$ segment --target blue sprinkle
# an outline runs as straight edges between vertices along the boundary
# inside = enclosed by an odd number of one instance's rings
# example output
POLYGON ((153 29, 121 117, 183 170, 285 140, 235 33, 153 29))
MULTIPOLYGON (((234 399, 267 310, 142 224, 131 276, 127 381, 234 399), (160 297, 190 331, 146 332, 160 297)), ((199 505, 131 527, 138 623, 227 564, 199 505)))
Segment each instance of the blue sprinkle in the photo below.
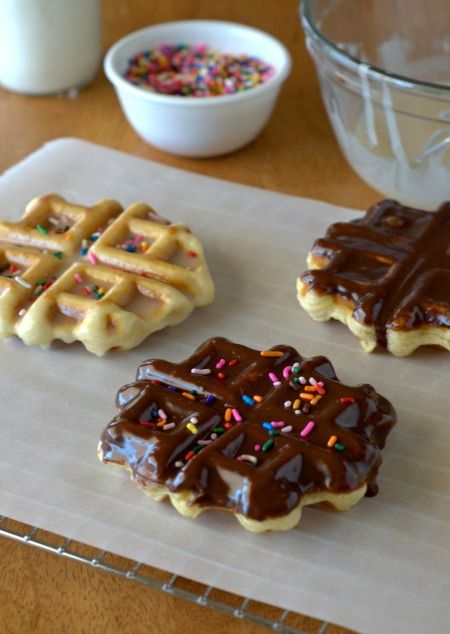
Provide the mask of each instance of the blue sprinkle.
POLYGON ((242 399, 247 405, 252 406, 255 404, 255 401, 249 396, 245 394, 243 394, 242 397, 242 399))
POLYGON ((265 429, 272 431, 273 429, 272 425, 268 422, 266 421, 262 423, 262 427, 265 429))
POLYGON ((132 245, 128 245, 125 247, 125 251, 134 253, 135 251, 136 253, 136 246, 132 245))
POLYGON ((210 394, 206 397, 205 402, 207 405, 211 405, 216 400, 215 396, 214 396, 210 394))
POLYGON ((87 254, 88 250, 87 248, 84 248, 80 250, 80 255, 85 256, 87 254))

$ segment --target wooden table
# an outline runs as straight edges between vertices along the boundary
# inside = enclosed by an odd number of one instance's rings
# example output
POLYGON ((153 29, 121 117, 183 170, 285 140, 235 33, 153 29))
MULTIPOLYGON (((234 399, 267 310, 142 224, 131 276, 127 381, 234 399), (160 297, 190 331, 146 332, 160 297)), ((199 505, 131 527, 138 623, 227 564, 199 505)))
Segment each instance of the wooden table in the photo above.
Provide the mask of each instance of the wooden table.
MULTIPOLYGON (((6 169, 52 138, 67 136, 79 137, 169 165, 207 175, 290 194, 322 199, 341 205, 364 208, 378 199, 379 195, 362 182, 346 163, 337 145, 323 108, 313 65, 305 50, 303 33, 298 20, 297 0, 214 0, 173 0, 157 3, 146 0, 104 0, 104 49, 128 32, 150 24, 176 19, 203 18, 223 19, 249 24, 269 32, 285 43, 293 57, 293 68, 271 122, 256 141, 238 152, 225 157, 203 160, 177 158, 158 151, 141 141, 125 121, 112 88, 101 72, 94 83, 72 100, 63 96, 32 98, 13 94, 0 89, 0 171, 6 169)), ((124 579, 118 578, 2 538, 0 542, 0 628, 2 633, 61 632, 181 633, 212 634, 222 632, 236 634, 267 631, 261 628, 173 598, 124 579)), ((303 626, 314 632, 314 621, 305 620, 303 626)), ((329 628, 326 632, 343 632, 342 628, 329 628)))

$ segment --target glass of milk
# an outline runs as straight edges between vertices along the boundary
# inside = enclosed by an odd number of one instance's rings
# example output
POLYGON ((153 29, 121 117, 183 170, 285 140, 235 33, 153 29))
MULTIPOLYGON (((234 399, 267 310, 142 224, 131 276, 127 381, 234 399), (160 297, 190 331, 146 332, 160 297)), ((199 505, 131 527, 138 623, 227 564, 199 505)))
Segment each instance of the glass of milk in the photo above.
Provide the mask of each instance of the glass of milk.
POLYGON ((351 166, 366 182, 385 196, 398 199, 402 203, 433 210, 450 197, 450 0, 302 0, 301 11, 308 49, 316 64, 324 103, 340 147, 351 166))
POLYGON ((0 0, 0 85, 12 91, 30 95, 54 94, 81 87, 92 81, 98 70, 101 58, 101 33, 100 0, 0 0))

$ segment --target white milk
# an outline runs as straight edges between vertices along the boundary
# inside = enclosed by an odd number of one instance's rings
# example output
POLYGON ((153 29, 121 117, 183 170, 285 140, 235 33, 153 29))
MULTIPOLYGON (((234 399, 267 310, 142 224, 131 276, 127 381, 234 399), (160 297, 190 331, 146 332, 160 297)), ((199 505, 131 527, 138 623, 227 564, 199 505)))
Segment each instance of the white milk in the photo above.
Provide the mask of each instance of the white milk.
POLYGON ((13 91, 28 94, 51 94, 78 87, 88 83, 93 79, 98 69, 101 57, 100 0, 0 0, 0 84, 13 91))

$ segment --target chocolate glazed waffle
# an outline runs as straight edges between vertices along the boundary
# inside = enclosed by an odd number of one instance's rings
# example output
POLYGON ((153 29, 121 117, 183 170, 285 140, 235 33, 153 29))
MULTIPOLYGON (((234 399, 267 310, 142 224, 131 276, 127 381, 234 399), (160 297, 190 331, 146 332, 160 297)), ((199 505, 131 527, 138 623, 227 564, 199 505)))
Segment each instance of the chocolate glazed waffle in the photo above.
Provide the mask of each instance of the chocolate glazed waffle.
POLYGON ((347 223, 336 223, 329 228, 325 237, 316 241, 308 257, 309 270, 298 279, 297 289, 299 302, 314 320, 323 321, 333 318, 343 322, 358 337, 363 348, 370 353, 378 344, 397 356, 406 356, 422 345, 436 345, 450 350, 450 202, 445 203, 434 213, 402 206, 395 201, 385 200, 373 206, 364 217, 347 223))
POLYGON ((81 341, 90 352, 101 355, 111 348, 122 350, 134 347, 152 332, 183 321, 194 308, 212 302, 214 287, 205 261, 201 244, 186 226, 172 224, 159 216, 147 205, 138 202, 125 211, 116 201, 104 199, 90 208, 72 204, 55 194, 34 199, 27 207, 23 218, 17 223, 0 222, 0 336, 18 335, 26 344, 47 347, 56 338, 66 342, 81 341))
POLYGON ((349 387, 339 382, 329 361, 321 356, 305 360, 293 348, 281 345, 262 352, 216 337, 202 344, 191 357, 179 364, 158 360, 145 361, 138 369, 136 382, 121 388, 116 399, 118 414, 103 432, 98 450, 100 460, 127 468, 134 483, 157 501, 167 497, 182 515, 195 517, 210 508, 231 511, 243 526, 250 531, 287 530, 298 524, 303 506, 326 502, 337 510, 347 510, 365 495, 376 495, 376 477, 381 461, 380 451, 396 419, 393 407, 369 385, 349 387))

